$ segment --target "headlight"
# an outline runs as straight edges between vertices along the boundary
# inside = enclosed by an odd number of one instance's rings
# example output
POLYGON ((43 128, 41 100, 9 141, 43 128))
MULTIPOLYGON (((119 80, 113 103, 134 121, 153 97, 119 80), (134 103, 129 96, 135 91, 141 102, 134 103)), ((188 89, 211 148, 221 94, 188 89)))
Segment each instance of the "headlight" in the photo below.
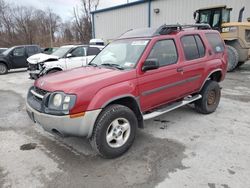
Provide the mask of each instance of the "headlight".
POLYGON ((54 92, 56 93, 52 93, 49 97, 48 103, 48 107, 47 111, 50 113, 55 114, 68 114, 70 109, 72 109, 75 103, 76 99, 76 95, 69 95, 62 92, 54 92))
POLYGON ((222 33, 233 32, 237 31, 237 27, 223 27, 222 29, 222 33))
POLYGON ((56 107, 60 107, 62 103, 62 95, 58 93, 59 94, 55 94, 53 98, 53 105, 56 107))

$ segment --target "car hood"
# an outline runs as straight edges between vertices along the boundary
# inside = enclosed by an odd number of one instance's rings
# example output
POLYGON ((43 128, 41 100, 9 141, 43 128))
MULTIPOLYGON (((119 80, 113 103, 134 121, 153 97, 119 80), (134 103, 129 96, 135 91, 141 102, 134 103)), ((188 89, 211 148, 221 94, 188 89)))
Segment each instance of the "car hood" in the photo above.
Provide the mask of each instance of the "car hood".
POLYGON ((86 66, 88 67, 83 67, 70 70, 56 73, 44 76, 35 81, 35 86, 44 90, 52 92, 55 91, 62 91, 66 93, 75 93, 81 89, 85 91, 92 92, 98 91, 98 90, 107 86, 127 80, 132 79, 136 77, 135 71, 124 71, 113 69, 106 68, 102 67, 96 67, 86 66))
POLYGON ((50 55, 42 53, 38 53, 38 54, 33 55, 28 58, 27 61, 31 64, 37 64, 47 61, 58 60, 59 58, 59 57, 52 55, 50 55))

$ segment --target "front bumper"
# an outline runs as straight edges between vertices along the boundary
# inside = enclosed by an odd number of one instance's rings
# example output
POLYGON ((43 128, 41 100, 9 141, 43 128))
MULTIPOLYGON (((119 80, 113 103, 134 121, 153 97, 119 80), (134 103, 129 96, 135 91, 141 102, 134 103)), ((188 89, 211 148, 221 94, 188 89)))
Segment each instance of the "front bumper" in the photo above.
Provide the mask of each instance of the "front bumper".
POLYGON ((26 104, 26 109, 29 116, 32 120, 34 122, 38 124, 43 127, 43 129, 49 132, 53 133, 58 132, 63 135, 82 136, 86 136, 89 138, 92 134, 93 128, 96 120, 98 116, 101 111, 101 109, 85 112, 85 115, 80 117, 74 118, 70 118, 70 116, 68 115, 61 116, 53 115, 42 113, 34 109, 27 103, 26 104))

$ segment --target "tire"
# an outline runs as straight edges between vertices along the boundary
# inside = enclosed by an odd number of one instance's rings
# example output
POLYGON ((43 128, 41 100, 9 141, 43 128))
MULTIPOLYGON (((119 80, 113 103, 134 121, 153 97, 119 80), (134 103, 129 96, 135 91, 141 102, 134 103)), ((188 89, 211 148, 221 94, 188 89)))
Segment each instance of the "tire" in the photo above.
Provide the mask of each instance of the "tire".
POLYGON ((238 62, 237 67, 238 68, 244 64, 246 63, 244 62, 238 62))
POLYGON ((48 73, 45 74, 50 74, 61 71, 61 70, 56 69, 52 69, 46 72, 48 73))
POLYGON ((195 108, 197 112, 204 114, 209 114, 215 111, 217 108, 219 104, 221 95, 221 90, 219 85, 218 82, 210 80, 208 80, 203 87, 200 93, 202 96, 202 98, 195 102, 195 108))
POLYGON ((228 59, 228 63, 227 72, 232 72, 236 67, 238 63, 239 59, 239 55, 237 51, 234 47, 227 45, 228 59))
POLYGON ((98 117, 94 127, 92 135, 89 140, 92 147, 96 152, 104 158, 114 158, 120 156, 126 152, 130 148, 133 143, 136 134, 136 130, 138 126, 138 121, 133 111, 125 106, 115 104, 109 106, 104 109, 98 117), (119 132, 122 130, 118 126, 123 128, 122 132, 119 132))
POLYGON ((0 75, 6 74, 8 72, 8 68, 7 68, 6 64, 2 63, 0 63, 0 75))

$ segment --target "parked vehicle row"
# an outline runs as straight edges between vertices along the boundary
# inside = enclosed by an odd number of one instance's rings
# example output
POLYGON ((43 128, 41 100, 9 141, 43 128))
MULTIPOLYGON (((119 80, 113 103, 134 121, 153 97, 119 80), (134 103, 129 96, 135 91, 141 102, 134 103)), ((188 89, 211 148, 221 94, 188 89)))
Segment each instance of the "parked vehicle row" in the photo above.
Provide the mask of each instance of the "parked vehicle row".
POLYGON ((194 103, 195 108, 199 113, 208 114, 214 112, 220 102, 221 90, 219 83, 225 78, 228 58, 225 45, 218 31, 213 30, 207 25, 164 25, 156 29, 152 28, 131 30, 105 47, 87 66, 44 76, 36 80, 33 86, 29 89, 26 103, 28 115, 34 122, 39 124, 47 131, 62 135, 85 136, 89 139, 94 150, 105 158, 112 158, 120 156, 130 148, 136 136, 136 128, 143 128, 143 121, 153 118, 187 104, 194 103), (195 29, 185 29, 191 27, 195 29))
POLYGON ((90 42, 91 45, 71 45, 63 46, 60 48, 56 47, 50 48, 41 48, 37 45, 25 45, 15 46, 8 49, 6 48, 0 48, 0 75, 5 74, 11 69, 26 68, 27 66, 30 73, 30 78, 35 79, 45 74, 77 67, 84 66, 91 61, 95 55, 99 53, 104 46, 104 41, 101 39, 91 39, 90 42), (29 58, 30 62, 28 65, 28 59, 29 58), (40 55, 34 55, 38 53, 40 55))
POLYGON ((102 50, 103 46, 93 45, 67 45, 61 47, 51 54, 51 55, 40 53, 32 56, 27 59, 28 63, 28 70, 31 79, 36 79, 46 74, 54 73, 54 72, 66 70, 78 67, 85 66, 102 50))
POLYGON ((0 55, 0 75, 3 74, 5 74, 11 69, 25 68, 28 66, 27 63, 27 58, 37 53, 39 53, 41 52, 41 48, 37 45, 23 45, 21 46, 15 46, 10 48, 6 50, 1 54, 0 55))

